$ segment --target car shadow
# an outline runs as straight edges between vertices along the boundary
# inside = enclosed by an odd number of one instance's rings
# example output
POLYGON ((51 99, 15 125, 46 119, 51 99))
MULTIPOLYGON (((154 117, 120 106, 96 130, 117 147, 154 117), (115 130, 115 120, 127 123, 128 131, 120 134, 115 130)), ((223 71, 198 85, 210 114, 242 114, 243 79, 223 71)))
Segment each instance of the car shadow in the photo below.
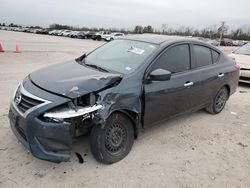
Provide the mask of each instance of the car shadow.
MULTIPOLYGON (((198 118, 202 115, 203 116, 205 115, 210 116, 210 114, 209 114, 202 109, 198 111, 189 113, 182 115, 166 120, 160 122, 155 124, 152 126, 142 130, 139 134, 138 138, 134 141, 136 145, 137 141, 141 142, 142 140, 142 143, 144 139, 154 138, 158 134, 169 130, 176 126, 185 126, 186 123, 190 124, 190 123, 194 118, 198 118)), ((89 161, 89 157, 93 157, 93 156, 90 149, 89 143, 89 139, 90 133, 87 134, 79 137, 75 140, 75 141, 72 146, 71 155, 74 155, 75 161, 79 161, 77 162, 81 163, 82 157, 85 163, 85 159, 89 161), (81 155, 79 159, 79 154, 81 155)), ((91 161, 93 160, 92 158, 91 161)))

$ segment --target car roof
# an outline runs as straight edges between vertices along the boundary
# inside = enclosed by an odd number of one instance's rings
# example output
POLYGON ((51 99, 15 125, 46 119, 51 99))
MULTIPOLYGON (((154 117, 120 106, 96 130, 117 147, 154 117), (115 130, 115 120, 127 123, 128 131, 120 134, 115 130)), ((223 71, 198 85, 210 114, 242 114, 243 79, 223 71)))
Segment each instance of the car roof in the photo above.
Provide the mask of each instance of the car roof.
POLYGON ((134 40, 145 42, 157 44, 159 45, 166 42, 170 42, 187 41, 194 41, 199 42, 199 40, 186 37, 176 36, 159 35, 157 34, 138 34, 134 35, 128 35, 123 39, 134 40))

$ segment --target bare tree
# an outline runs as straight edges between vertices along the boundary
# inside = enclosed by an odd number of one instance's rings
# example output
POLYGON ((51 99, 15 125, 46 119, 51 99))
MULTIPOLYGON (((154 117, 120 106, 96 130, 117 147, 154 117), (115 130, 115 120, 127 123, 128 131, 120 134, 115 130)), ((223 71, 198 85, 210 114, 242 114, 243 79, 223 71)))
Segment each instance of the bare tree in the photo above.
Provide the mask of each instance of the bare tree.
POLYGON ((162 24, 162 34, 165 34, 166 30, 167 32, 168 25, 166 24, 162 24))

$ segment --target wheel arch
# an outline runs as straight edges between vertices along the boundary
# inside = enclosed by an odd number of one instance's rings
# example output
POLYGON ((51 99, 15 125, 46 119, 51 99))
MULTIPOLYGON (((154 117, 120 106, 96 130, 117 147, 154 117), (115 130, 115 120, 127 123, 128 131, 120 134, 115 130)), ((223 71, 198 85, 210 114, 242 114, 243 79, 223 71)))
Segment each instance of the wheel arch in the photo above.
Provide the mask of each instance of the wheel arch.
POLYGON ((226 85, 225 83, 224 88, 225 86, 228 91, 228 95, 230 95, 231 92, 230 87, 227 83, 226 85))
POLYGON ((109 116, 113 114, 114 113, 120 113, 124 115, 129 118, 133 126, 134 130, 134 138, 136 139, 138 137, 140 129, 140 125, 141 125, 140 121, 141 117, 140 119, 140 114, 136 112, 129 110, 127 110, 123 109, 125 110, 119 109, 121 110, 116 110, 112 112, 109 116))

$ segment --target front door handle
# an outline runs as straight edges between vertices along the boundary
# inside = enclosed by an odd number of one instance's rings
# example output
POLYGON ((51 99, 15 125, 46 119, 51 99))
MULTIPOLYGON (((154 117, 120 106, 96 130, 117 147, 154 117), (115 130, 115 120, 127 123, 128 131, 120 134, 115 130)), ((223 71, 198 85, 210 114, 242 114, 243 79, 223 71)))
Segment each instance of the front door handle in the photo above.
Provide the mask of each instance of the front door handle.
POLYGON ((184 86, 187 87, 193 86, 193 82, 189 82, 189 81, 185 83, 184 86))
POLYGON ((221 73, 217 76, 220 78, 224 76, 224 73, 221 73))

